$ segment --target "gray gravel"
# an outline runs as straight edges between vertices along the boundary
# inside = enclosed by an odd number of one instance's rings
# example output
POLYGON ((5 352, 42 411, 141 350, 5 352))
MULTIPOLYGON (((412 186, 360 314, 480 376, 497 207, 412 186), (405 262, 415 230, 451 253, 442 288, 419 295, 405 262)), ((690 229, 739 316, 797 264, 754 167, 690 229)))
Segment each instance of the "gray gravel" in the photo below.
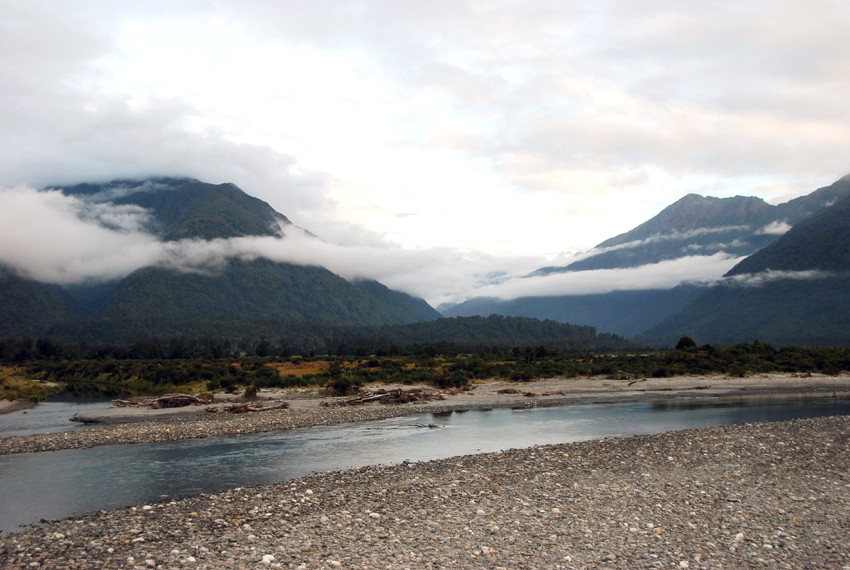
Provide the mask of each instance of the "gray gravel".
POLYGON ((270 486, 239 489, 160 504, 145 505, 58 522, 0 538, 0 564, 9 567, 93 568, 161 567, 166 568, 443 568, 580 568, 587 567, 730 568, 753 567, 792 568, 847 568, 850 564, 850 476, 850 417, 835 417, 709 428, 627 438, 551 446, 428 462, 328 473, 270 486))
POLYGON ((256 433, 349 422, 377 420, 415 413, 415 408, 395 406, 376 406, 365 407, 343 407, 337 406, 295 409, 276 409, 252 413, 230 414, 224 412, 176 419, 111 424, 66 432, 4 438, 0 438, 0 455, 13 453, 32 452, 94 447, 98 445, 148 443, 226 435, 256 433))
MULTIPOLYGON (((595 378, 556 379, 519 383, 493 381, 478 383, 463 392, 441 393, 433 400, 396 405, 372 404, 351 407, 338 405, 347 398, 330 398, 314 392, 266 392, 268 407, 285 402, 292 406, 288 409, 272 409, 255 413, 230 414, 220 411, 214 414, 204 413, 206 406, 160 410, 115 408, 87 415, 100 415, 102 420, 127 423, 111 423, 69 432, 5 438, 0 438, 0 454, 94 447, 98 445, 143 443, 284 430, 294 428, 388 418, 424 413, 437 413, 461 409, 550 406, 598 402, 652 401, 665 399, 726 398, 731 402, 750 397, 815 397, 832 396, 850 398, 850 375, 827 376, 819 375, 781 375, 775 374, 739 378, 717 377, 681 377, 632 381, 595 378), (128 421, 128 413, 134 414, 133 421, 128 421), (505 388, 517 393, 506 395, 505 388), (151 421, 138 421, 150 416, 151 421)), ((386 388, 407 387, 381 385, 386 388)))

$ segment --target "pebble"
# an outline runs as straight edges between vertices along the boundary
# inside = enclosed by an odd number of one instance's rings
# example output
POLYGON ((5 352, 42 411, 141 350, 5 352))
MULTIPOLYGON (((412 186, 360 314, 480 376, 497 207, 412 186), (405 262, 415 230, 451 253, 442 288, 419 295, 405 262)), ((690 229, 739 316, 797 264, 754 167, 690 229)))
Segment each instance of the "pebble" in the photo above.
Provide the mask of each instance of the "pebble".
POLYGON ((850 526, 850 445, 850 416, 718 427, 515 450, 434 461, 336 471, 263 487, 243 488, 45 523, 18 533, 0 536, 0 567, 130 568, 135 567, 204 568, 280 567, 285 568, 482 568, 578 568, 597 567, 738 568, 743 567, 840 568, 850 566, 845 532, 850 526))
MULTIPOLYGON (((262 412, 235 414, 220 413, 177 418, 102 425, 74 431, 0 438, 0 455, 8 454, 86 448, 102 445, 148 443, 238 434, 247 434, 286 430, 312 426, 385 419, 419 413, 422 409, 416 406, 396 406, 376 405, 367 407, 338 406, 292 409, 272 409, 262 412)), ((431 406, 427 409, 436 413, 452 410, 454 406, 431 406)))

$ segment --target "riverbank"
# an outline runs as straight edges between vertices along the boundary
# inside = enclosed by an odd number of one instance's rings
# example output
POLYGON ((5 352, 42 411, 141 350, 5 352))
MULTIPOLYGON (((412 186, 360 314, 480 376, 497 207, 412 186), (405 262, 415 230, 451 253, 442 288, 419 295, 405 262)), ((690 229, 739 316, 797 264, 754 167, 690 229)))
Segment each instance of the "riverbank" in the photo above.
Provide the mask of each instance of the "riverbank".
POLYGON ((30 400, 0 400, 0 414, 9 413, 21 410, 29 409, 35 406, 37 403, 30 400))
POLYGON ((5 438, 0 438, 0 454, 59 450, 111 444, 147 443, 225 435, 256 433, 330 424, 383 419, 423 413, 435 413, 466 409, 549 406, 580 403, 619 402, 699 398, 724 398, 733 401, 740 398, 800 396, 825 396, 848 397, 850 393, 850 375, 834 376, 808 375, 765 375, 742 378, 716 377, 684 377, 636 380, 617 380, 597 378, 558 379, 530 382, 481 382, 464 391, 439 391, 432 387, 386 386, 373 388, 421 389, 432 394, 431 399, 403 404, 372 403, 353 406, 344 403, 352 398, 329 397, 317 391, 268 391, 260 393, 261 401, 268 411, 233 414, 223 411, 230 403, 219 404, 216 413, 207 412, 208 406, 193 406, 160 410, 118 407, 88 412, 84 415, 91 420, 103 422, 102 426, 57 433, 5 438), (289 405, 284 409, 277 407, 282 403, 289 405))
POLYGON ((334 472, 269 486, 237 489, 197 497, 117 510, 63 521, 0 538, 0 561, 4 567, 98 568, 234 568, 257 567, 314 568, 506 568, 659 567, 694 568, 747 567, 842 568, 849 564, 846 529, 850 527, 847 474, 850 470, 850 417, 836 417, 717 427, 453 458, 439 461, 334 472))

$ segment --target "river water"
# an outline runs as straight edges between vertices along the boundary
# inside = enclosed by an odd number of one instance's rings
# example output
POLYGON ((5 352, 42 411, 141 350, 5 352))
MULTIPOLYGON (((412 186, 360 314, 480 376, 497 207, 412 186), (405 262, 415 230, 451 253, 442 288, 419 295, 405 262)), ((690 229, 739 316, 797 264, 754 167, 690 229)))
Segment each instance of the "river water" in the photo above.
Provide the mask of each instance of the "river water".
POLYGON ((28 435, 40 433, 51 433, 67 431, 75 429, 85 429, 85 425, 69 421, 71 417, 78 412, 87 410, 109 408, 112 404, 109 399, 99 398, 74 398, 66 394, 60 394, 51 397, 32 408, 21 410, 0 415, 0 437, 7 437, 28 435))
POLYGON ((669 402, 578 405, 517 410, 499 409, 419 415, 380 421, 326 426, 252 435, 219 437, 154 444, 103 446, 90 449, 8 455, 0 457, 0 532, 10 532, 22 525, 50 519, 236 487, 278 482, 318 472, 363 466, 427 460, 508 449, 754 421, 772 421, 811 416, 850 414, 850 400, 826 399, 740 400, 732 403, 713 400, 691 400, 686 403, 669 402))

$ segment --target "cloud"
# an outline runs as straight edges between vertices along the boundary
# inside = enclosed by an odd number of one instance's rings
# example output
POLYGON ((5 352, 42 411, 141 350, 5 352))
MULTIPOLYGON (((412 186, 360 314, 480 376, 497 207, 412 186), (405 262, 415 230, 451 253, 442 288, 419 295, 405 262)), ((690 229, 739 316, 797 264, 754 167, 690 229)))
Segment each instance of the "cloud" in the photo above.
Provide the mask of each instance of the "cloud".
POLYGON ((148 211, 141 207, 97 202, 105 196, 82 198, 64 195, 59 191, 42 191, 25 187, 0 189, 0 264, 13 268, 26 277, 49 283, 67 284, 121 278, 142 267, 158 266, 186 272, 214 273, 229 259, 252 259, 260 257, 279 262, 325 267, 348 280, 376 279, 388 286, 426 299, 436 304, 449 300, 460 301, 478 287, 504 279, 513 267, 518 275, 544 261, 540 258, 506 258, 447 249, 408 250, 383 244, 343 246, 321 240, 297 227, 286 226, 285 237, 243 237, 230 239, 163 241, 145 231, 150 220, 148 211))
MULTIPOLYGON (((671 288, 683 282, 716 282, 740 260, 721 252, 708 256, 691 256, 633 268, 572 272, 524 278, 529 269, 546 263, 539 257, 503 257, 438 248, 414 250, 378 245, 343 246, 324 241, 299 228, 287 225, 284 238, 256 236, 209 240, 162 241, 145 231, 150 222, 149 211, 137 206, 100 202, 106 196, 73 197, 57 191, 40 191, 24 186, 0 190, 0 263, 34 279, 52 283, 65 284, 121 278, 141 267, 158 266, 185 272, 216 273, 227 260, 265 258, 276 262, 325 267, 348 280, 375 279, 394 289, 422 297, 435 306, 448 302, 459 302, 474 296, 507 299, 520 297, 595 294, 619 290, 671 288)), ((775 279, 813 279, 825 275, 816 271, 793 272, 771 271, 755 275, 737 276, 728 281, 745 286, 757 286, 775 279)))
POLYGON ((850 76, 834 72, 848 66, 850 8, 839 0, 791 1, 776 5, 755 1, 714 3, 708 6, 653 0, 637 9, 625 1, 595 5, 543 1, 484 3, 436 1, 423 6, 380 0, 348 3, 292 1, 283 12, 275 2, 253 0, 232 4, 189 1, 160 5, 81 1, 66 5, 36 0, 11 0, 0 23, 0 103, 8 111, 0 141, 0 185, 39 185, 151 175, 186 175, 213 182, 234 182, 318 235, 360 243, 396 242, 417 247, 436 246, 536 254, 532 240, 502 240, 499 228, 513 218, 526 234, 543 228, 560 242, 539 253, 587 247, 650 216, 688 190, 732 195, 753 187, 797 195, 844 173, 850 134, 845 98, 850 76), (467 232, 453 210, 487 200, 490 211, 467 232), (417 223, 398 223, 398 212, 418 212, 417 223))
POLYGON ((644 239, 627 242, 607 247, 599 248, 595 248, 587 252, 587 257, 611 251, 641 247, 648 244, 677 240, 686 240, 705 235, 717 234, 729 232, 741 232, 750 230, 750 227, 745 225, 738 225, 734 226, 728 226, 696 228, 684 231, 676 231, 654 234, 644 239))
MULTIPOLYGON (((436 303, 461 299, 497 282, 509 289, 539 282, 513 279, 552 262, 555 252, 585 250, 648 219, 688 191, 723 196, 754 192, 789 198, 825 184, 847 171, 849 73, 836 73, 850 64, 850 5, 839 0, 714 2, 708 5, 656 0, 647 3, 483 2, 432 2, 292 0, 285 11, 271 1, 141 3, 80 1, 9 0, 0 23, 0 104, 5 111, 0 138, 0 186, 65 184, 153 176, 191 176, 211 183, 233 182, 325 240, 324 244, 293 236, 288 244, 259 242, 161 244, 145 233, 145 213, 132 208, 86 207, 40 196, 26 206, 71 233, 51 251, 35 233, 16 225, 28 241, 0 231, 2 259, 55 282, 119 276, 147 262, 199 268, 197 260, 258 254, 326 265, 342 275, 372 277, 436 303)), ((678 280, 678 265, 635 273, 636 283, 678 280)), ((628 278, 605 274, 596 276, 627 287, 628 278)), ((590 288, 592 284, 566 281, 565 290, 590 288)), ((557 281, 539 288, 560 294, 557 281)))
POLYGON ((827 278, 835 276, 834 272, 815 270, 795 271, 773 270, 770 269, 763 272, 752 274, 744 274, 732 276, 718 282, 718 284, 731 284, 746 287, 758 287, 771 282, 779 280, 801 280, 801 281, 827 278))
POLYGON ((782 235, 786 233, 792 226, 785 221, 775 221, 759 229, 755 234, 778 235, 782 235))
POLYGON ((632 268, 592 270, 569 272, 509 280, 499 284, 479 288, 474 292, 477 296, 498 298, 506 300, 530 296, 550 296, 596 294, 620 290, 635 290, 672 288, 683 282, 712 282, 717 280, 740 260, 722 252, 709 256, 690 256, 632 268))
POLYGON ((147 220, 146 211, 133 207, 101 207, 89 209, 85 203, 56 191, 40 192, 30 188, 17 187, 0 191, 0 263, 15 268, 25 276, 40 281, 64 284, 93 279, 100 280, 121 277, 140 267, 156 263, 160 256, 161 246, 154 237, 139 230, 147 220))

